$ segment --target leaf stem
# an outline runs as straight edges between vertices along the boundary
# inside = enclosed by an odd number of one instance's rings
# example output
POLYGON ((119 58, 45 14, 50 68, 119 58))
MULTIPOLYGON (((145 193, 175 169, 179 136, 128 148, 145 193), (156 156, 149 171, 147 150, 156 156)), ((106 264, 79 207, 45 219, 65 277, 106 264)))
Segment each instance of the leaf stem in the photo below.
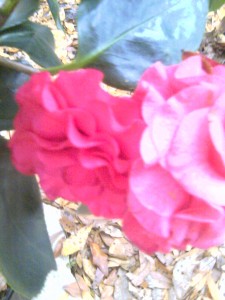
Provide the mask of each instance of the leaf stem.
POLYGON ((16 71, 21 72, 26 74, 31 75, 40 71, 40 70, 34 68, 29 66, 27 66, 21 63, 17 62, 1 57, 0 58, 0 66, 8 67, 8 68, 16 70, 16 71))

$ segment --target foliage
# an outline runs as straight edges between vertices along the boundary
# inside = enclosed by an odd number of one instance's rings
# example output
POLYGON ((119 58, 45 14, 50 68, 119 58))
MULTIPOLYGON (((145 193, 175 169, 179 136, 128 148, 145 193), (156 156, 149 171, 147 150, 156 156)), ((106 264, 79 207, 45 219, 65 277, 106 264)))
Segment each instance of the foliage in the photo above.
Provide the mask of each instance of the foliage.
POLYGON ((217 9, 220 8, 224 3, 225 5, 225 1, 223 0, 210 0, 209 8, 210 12, 212 9, 212 11, 217 9))
POLYGON ((2 137, 0 140, 0 178, 1 182, 0 191, 0 218, 1 222, 0 231, 0 262, 1 270, 11 286, 25 296, 30 298, 39 293, 45 281, 45 278, 49 271, 56 268, 50 244, 45 225, 41 204, 40 192, 36 181, 34 177, 25 176, 17 172, 11 164, 10 154, 5 141, 2 137))
MULTIPOLYGON (((0 46, 14 47, 25 51, 35 63, 41 67, 46 68, 53 74, 57 74, 61 70, 72 70, 93 67, 103 71, 107 83, 118 88, 133 90, 143 71, 156 61, 160 60, 168 65, 180 61, 183 49, 193 51, 198 48, 203 34, 208 5, 208 0, 171 0, 167 1, 143 0, 139 1, 129 0, 118 1, 102 0, 97 1, 83 0, 79 8, 78 17, 79 48, 76 59, 69 64, 62 65, 54 50, 54 40, 51 31, 48 27, 31 22, 28 18, 39 8, 39 0, 1 0, 0 5, 0 46)), ((1 138, 0 145, 0 175, 1 179, 0 194, 0 238, 1 242, 0 247, 0 266, 10 285, 20 293, 27 297, 31 297, 39 292, 48 271, 54 269, 55 265, 46 231, 37 184, 33 177, 26 177, 20 174, 12 167, 6 141, 1 138)), ((14 95, 18 88, 28 80, 31 73, 38 72, 23 62, 8 61, 0 56, 0 130, 12 129, 13 119, 17 110, 17 106, 14 100, 14 95)), ((57 0, 47 0, 48 4, 58 28, 62 28, 59 16, 59 6, 57 0)), ((216 9, 219 1, 210 1, 211 9, 216 9)))
POLYGON ((119 1, 115 1, 107 0, 99 1, 85 0, 80 6, 78 18, 79 48, 75 64, 84 67, 92 67, 97 68, 104 72, 106 83, 115 87, 125 89, 134 89, 140 76, 147 67, 152 63, 159 60, 167 64, 172 64, 181 60, 182 50, 190 50, 195 51, 199 47, 204 29, 205 21, 205 16, 208 9, 207 1, 198 0, 182 1, 165 1, 145 0, 137 1, 133 0, 119 1), (111 22, 105 17, 109 12, 113 12, 113 17, 111 22))

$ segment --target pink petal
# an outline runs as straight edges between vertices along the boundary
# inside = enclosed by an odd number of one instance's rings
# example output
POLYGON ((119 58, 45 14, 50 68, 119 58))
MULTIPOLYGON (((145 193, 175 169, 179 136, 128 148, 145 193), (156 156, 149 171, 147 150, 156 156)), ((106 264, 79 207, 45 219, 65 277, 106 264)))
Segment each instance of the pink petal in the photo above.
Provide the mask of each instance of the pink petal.
POLYGON ((225 205, 225 177, 220 175, 217 171, 215 166, 211 163, 210 158, 211 142, 208 127, 208 121, 207 119, 208 109, 206 108, 194 111, 186 116, 181 123, 180 127, 177 132, 170 150, 167 157, 168 169, 172 174, 185 189, 185 190, 199 198, 207 201, 210 203, 218 205, 225 205))
POLYGON ((171 245, 169 239, 168 241, 160 236, 151 232, 151 228, 150 227, 147 231, 143 226, 144 221, 140 222, 136 219, 134 215, 128 211, 125 215, 123 219, 123 230, 129 240, 139 247, 141 250, 149 254, 151 254, 157 251, 166 252, 170 251, 171 245))
POLYGON ((143 132, 140 145, 140 150, 141 156, 144 162, 149 165, 152 165, 158 162, 159 158, 159 154, 152 140, 151 133, 151 129, 147 128, 143 132))
POLYGON ((180 80, 184 80, 188 82, 197 77, 205 76, 207 74, 204 70, 202 66, 202 60, 201 56, 197 55, 196 56, 192 56, 189 58, 184 60, 178 65, 174 75, 175 78, 180 80))
POLYGON ((221 159, 223 166, 224 172, 225 170, 225 142, 224 117, 222 120, 221 111, 218 110, 220 109, 213 108, 209 113, 208 117, 209 123, 209 131, 211 139, 215 148, 221 159))
POLYGON ((147 211, 150 210, 162 216, 170 216, 178 209, 187 201, 189 201, 189 196, 182 188, 172 177, 168 172, 158 165, 150 167, 145 166, 141 160, 138 160, 133 166, 130 177, 130 188, 135 197, 130 203, 132 210, 136 210, 136 205, 138 208, 138 212, 141 208, 139 219, 142 219, 141 213, 145 210, 147 211))
POLYGON ((146 163, 151 164, 163 158, 169 148, 180 119, 182 115, 179 110, 176 110, 168 104, 166 103, 156 110, 148 122, 148 129, 144 133, 142 137, 141 146, 141 153, 143 158, 146 163))
POLYGON ((55 86, 60 94, 64 95, 64 96, 67 101, 67 107, 74 107, 78 106, 81 107, 85 107, 86 105, 94 100, 99 99, 103 100, 108 94, 101 89, 100 84, 103 78, 103 75, 100 71, 92 69, 79 69, 81 70, 68 72, 61 71, 58 75, 54 82, 55 86), (76 91, 76 93, 73 92, 76 91))
POLYGON ((208 203, 196 198, 192 197, 191 197, 189 202, 187 203, 188 207, 183 209, 182 209, 176 213, 176 217, 184 220, 195 221, 203 223, 214 223, 224 215, 224 210, 222 207, 208 204, 208 203))

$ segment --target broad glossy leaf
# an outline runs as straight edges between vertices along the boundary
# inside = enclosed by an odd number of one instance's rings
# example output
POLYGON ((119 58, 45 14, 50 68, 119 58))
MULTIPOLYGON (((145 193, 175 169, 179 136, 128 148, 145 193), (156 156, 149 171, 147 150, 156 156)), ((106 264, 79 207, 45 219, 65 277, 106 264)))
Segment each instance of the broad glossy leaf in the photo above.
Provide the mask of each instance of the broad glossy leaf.
POLYGON ((212 11, 213 11, 220 8, 224 3, 225 5, 225 0, 210 0, 210 5, 209 10, 212 11))
POLYGON ((19 0, 18 3, 13 10, 7 19, 4 24, 0 29, 1 30, 5 30, 3 29, 9 28, 27 21, 28 17, 32 15, 38 8, 39 4, 39 0, 19 0))
POLYGON ((31 59, 35 61, 38 64, 43 67, 47 67, 59 65, 61 63, 54 51, 54 39, 52 34, 49 28, 45 26, 39 24, 33 23, 28 21, 13 28, 3 31, 0 35, 0 46, 8 46, 18 48, 27 52, 31 59))
POLYGON ((6 141, 1 138, 0 141, 0 232, 0 270, 6 278, 11 287, 16 291, 30 299, 41 291, 47 275, 51 270, 56 269, 56 265, 54 260, 50 242, 48 236, 44 219, 38 186, 34 177, 25 176, 17 172, 11 164, 9 152, 6 145, 6 141))
POLYGON ((78 21, 79 47, 76 61, 73 67, 94 67, 102 70, 105 74, 105 82, 118 88, 131 89, 135 88, 137 81, 142 73, 151 64, 159 60, 167 64, 177 63, 181 60, 182 50, 188 50, 193 51, 197 49, 201 41, 204 30, 206 17, 208 10, 208 0, 138 0, 125 0, 121 1, 103 0, 96 1, 88 0, 83 0, 78 11, 78 21))
POLYGON ((12 120, 14 117, 17 110, 17 106, 15 101, 14 99, 14 95, 19 86, 20 86, 26 81, 29 79, 29 76, 23 73, 18 72, 14 70, 4 67, 0 66, 0 130, 4 130, 11 129, 12 127, 12 120))
POLYGON ((60 20, 59 11, 59 5, 57 0, 47 0, 49 7, 51 11, 53 17, 55 21, 57 28, 63 30, 63 28, 60 20))

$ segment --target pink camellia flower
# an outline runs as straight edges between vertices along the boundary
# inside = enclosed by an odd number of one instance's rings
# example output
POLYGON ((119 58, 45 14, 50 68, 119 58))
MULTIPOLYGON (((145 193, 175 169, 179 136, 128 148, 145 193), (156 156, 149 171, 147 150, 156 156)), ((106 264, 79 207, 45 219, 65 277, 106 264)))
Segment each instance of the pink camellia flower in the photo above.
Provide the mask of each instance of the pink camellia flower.
POLYGON ((172 175, 158 164, 151 166, 147 166, 139 159, 134 165, 131 174, 130 184, 131 189, 128 201, 128 210, 124 217, 123 228, 129 239, 141 249, 148 253, 152 253, 156 251, 167 252, 174 248, 183 250, 188 244, 200 248, 206 248, 223 243, 225 239, 225 210, 223 206, 210 204, 188 193, 172 176, 172 175))
POLYGON ((140 151, 142 160, 138 160, 134 163, 130 177, 130 190, 127 213, 124 219, 124 230, 128 237, 142 249, 147 252, 162 251, 168 251, 172 247, 184 249, 187 244, 204 248, 221 243, 225 240, 225 102, 225 67, 214 63, 197 55, 188 58, 177 65, 167 66, 157 63, 150 67, 143 75, 134 94, 135 101, 142 101, 142 114, 147 126, 142 135, 140 151))
POLYGON ((10 143, 13 161, 17 169, 25 174, 38 174, 42 188, 50 198, 63 197, 72 201, 80 201, 88 206, 93 213, 107 217, 114 218, 122 217, 125 210, 128 185, 128 176, 131 164, 139 155, 139 143, 141 134, 143 130, 143 122, 140 117, 140 104, 129 97, 114 97, 102 89, 100 85, 103 77, 101 72, 91 69, 69 72, 60 72, 54 80, 49 73, 45 72, 33 75, 30 80, 17 91, 16 99, 19 106, 19 110, 14 122, 15 128, 15 133, 10 143))

